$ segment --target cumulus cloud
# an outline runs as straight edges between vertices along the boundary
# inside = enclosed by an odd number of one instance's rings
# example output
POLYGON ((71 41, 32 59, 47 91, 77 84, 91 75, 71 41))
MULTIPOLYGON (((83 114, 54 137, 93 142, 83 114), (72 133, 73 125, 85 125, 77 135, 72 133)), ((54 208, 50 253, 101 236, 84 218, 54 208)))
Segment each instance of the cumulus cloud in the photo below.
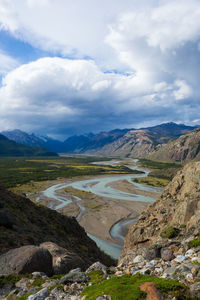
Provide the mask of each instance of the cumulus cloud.
POLYGON ((180 0, 174 1, 170 0, 164 1, 155 0, 143 1, 132 1, 106 0, 98 1, 84 0, 84 6, 82 0, 72 1, 60 0, 58 5, 56 1, 48 0, 39 1, 27 0, 0 0, 0 11, 2 15, 0 22, 2 28, 7 30, 16 37, 40 48, 59 53, 63 57, 69 56, 73 59, 53 57, 42 58, 36 61, 18 67, 3 77, 0 93, 0 129, 19 127, 24 130, 55 134, 68 134, 111 129, 117 127, 136 127, 160 123, 166 121, 173 121, 189 123, 199 119, 199 82, 200 70, 198 66, 200 62, 199 50, 200 40, 200 9, 199 0, 184 1, 180 0), (111 72, 113 68, 116 72, 111 72))
MULTIPOLYGON (((3 79, 0 91, 0 104, 1 128, 6 129, 9 127, 35 131, 44 133, 68 135, 74 133, 84 133, 92 130, 97 131, 103 129, 111 129, 114 127, 133 126, 137 124, 144 124, 141 120, 146 119, 146 122, 151 121, 155 118, 165 120, 168 114, 176 108, 175 98, 183 97, 188 91, 187 86, 184 82, 176 82, 170 86, 162 82, 155 87, 143 89, 138 87, 137 78, 135 83, 135 75, 126 76, 121 74, 107 73, 103 73, 93 61, 79 60, 72 60, 60 58, 43 58, 33 62, 23 65, 8 73, 3 79), (162 90, 162 97, 160 97, 160 90, 162 90)), ((180 119, 181 113, 177 112, 175 117, 180 119)))
POLYGON ((176 100, 180 100, 191 97, 192 95, 192 91, 190 87, 190 86, 187 85, 185 81, 181 80, 177 80, 176 82, 175 80, 175 85, 176 85, 178 89, 173 92, 174 96, 176 100))

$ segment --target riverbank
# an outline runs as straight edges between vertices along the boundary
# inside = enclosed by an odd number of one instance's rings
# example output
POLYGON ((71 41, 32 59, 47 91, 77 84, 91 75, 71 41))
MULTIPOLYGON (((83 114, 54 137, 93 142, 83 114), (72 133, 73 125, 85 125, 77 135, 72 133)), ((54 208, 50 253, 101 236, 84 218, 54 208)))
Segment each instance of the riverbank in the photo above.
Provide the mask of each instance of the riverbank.
POLYGON ((94 176, 85 176, 77 177, 73 180, 56 180, 43 183, 45 185, 35 183, 32 187, 32 192, 27 188, 25 189, 31 199, 51 208, 57 210, 64 215, 76 217, 78 221, 90 235, 95 237, 99 241, 107 243, 113 243, 122 247, 123 243, 123 238, 127 232, 130 225, 147 206, 150 202, 154 201, 160 190, 139 184, 133 185, 132 178, 140 178, 147 175, 147 171, 141 174, 141 169, 137 171, 137 167, 134 161, 132 161, 133 174, 94 176))

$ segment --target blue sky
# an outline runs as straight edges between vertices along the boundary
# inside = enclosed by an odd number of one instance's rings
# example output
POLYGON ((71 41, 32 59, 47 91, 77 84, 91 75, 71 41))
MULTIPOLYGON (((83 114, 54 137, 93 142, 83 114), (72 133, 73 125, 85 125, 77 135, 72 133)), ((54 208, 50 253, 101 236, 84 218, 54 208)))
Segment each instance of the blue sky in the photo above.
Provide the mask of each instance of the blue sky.
POLYGON ((116 128, 137 128, 171 121, 193 125, 200 124, 199 106, 200 102, 199 94, 200 62, 200 0, 162 0, 137 1, 131 0, 73 0, 14 0, 0 0, 0 131, 18 128, 24 131, 50 135, 54 137, 63 138, 73 134, 80 134, 93 131, 110 130, 116 128))

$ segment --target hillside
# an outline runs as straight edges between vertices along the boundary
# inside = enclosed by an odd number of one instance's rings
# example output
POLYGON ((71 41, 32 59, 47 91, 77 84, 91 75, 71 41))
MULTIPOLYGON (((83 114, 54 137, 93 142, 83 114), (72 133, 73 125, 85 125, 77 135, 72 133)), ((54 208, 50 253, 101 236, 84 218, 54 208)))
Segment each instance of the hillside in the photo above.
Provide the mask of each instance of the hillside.
POLYGON ((44 242, 52 242, 70 251, 83 260, 86 267, 97 260, 99 260, 107 264, 113 262, 111 258, 99 250, 94 241, 91 240, 87 235, 85 231, 78 223, 75 218, 65 216, 57 212, 46 207, 35 204, 27 198, 20 196, 8 191, 1 186, 0 187, 0 252, 3 253, 13 248, 14 248, 24 245, 38 245, 44 242))
POLYGON ((33 134, 29 134, 25 132, 18 129, 13 130, 5 131, 1 132, 1 134, 5 136, 9 139, 14 141, 17 143, 18 143, 30 146, 38 146, 43 148, 47 150, 58 152, 62 152, 63 148, 62 149, 63 145, 62 142, 59 141, 51 138, 49 137, 43 136, 39 137, 32 133, 33 134))
POLYGON ((63 142, 52 139, 48 137, 38 137, 33 134, 30 135, 19 130, 3 132, 8 138, 20 143, 28 145, 37 145, 49 150, 64 153, 70 153, 93 154, 138 157, 143 157, 159 149, 161 145, 165 144, 170 141, 175 139, 188 132, 195 129, 195 127, 172 123, 166 123, 151 127, 138 129, 117 129, 106 132, 105 131, 95 134, 75 135, 68 138, 63 142))
POLYGON ((102 147, 97 147, 92 150, 87 148, 84 151, 87 153, 94 153, 96 150, 96 153, 104 155, 115 155, 135 157, 144 157, 160 148, 162 144, 164 144, 180 136, 185 133, 194 129, 194 127, 186 126, 182 124, 168 123, 151 127, 137 130, 133 129, 126 132, 120 137, 114 141, 102 147))
POLYGON ((180 171, 177 174, 164 190, 160 197, 141 214, 138 220, 130 229, 125 239, 124 247, 119 261, 130 260, 139 252, 145 256, 151 256, 151 254, 156 252, 156 243, 159 249, 164 248, 170 245, 174 245, 178 246, 177 250, 186 246, 186 241, 188 238, 199 234, 200 226, 200 211, 199 207, 200 203, 200 162, 194 162, 188 164, 180 171))
POLYGON ((54 152, 49 151, 42 148, 38 146, 28 146, 21 144, 15 142, 10 140, 6 137, 1 134, 0 135, 0 156, 56 156, 58 155, 54 152))
POLYGON ((196 129, 194 130, 163 146, 157 151, 156 152, 151 154, 148 158, 155 160, 168 161, 189 161, 194 159, 199 160, 200 158, 200 129, 196 129))

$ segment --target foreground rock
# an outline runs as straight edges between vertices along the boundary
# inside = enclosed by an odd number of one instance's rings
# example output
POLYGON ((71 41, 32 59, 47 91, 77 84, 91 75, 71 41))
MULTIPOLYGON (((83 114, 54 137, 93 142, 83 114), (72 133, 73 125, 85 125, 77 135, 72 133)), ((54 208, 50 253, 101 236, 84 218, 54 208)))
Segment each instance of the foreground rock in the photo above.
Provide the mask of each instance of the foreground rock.
POLYGON ((52 269, 52 257, 49 251, 35 246, 30 245, 28 246, 24 246, 19 248, 13 249, 4 254, 0 256, 0 273, 1 275, 12 274, 24 274, 31 273, 35 271, 43 272, 48 275, 51 275, 53 270, 52 269))
POLYGON ((122 264, 117 267, 109 267, 105 272, 105 266, 97 262, 89 267, 86 274, 79 268, 72 270, 62 277, 61 276, 50 278, 40 272, 35 272, 26 277, 16 275, 11 277, 0 277, 0 299, 5 299, 16 300, 23 295, 23 299, 36 300, 55 300, 59 299, 72 300, 84 300, 88 297, 95 300, 100 299, 104 300, 121 299, 126 300, 131 298, 132 300, 144 299, 143 291, 147 294, 145 299, 152 300, 162 300, 164 295, 170 300, 200 299, 200 275, 199 266, 192 263, 195 257, 200 257, 200 248, 192 248, 193 254, 187 257, 183 263, 179 263, 174 260, 168 261, 161 260, 162 258, 150 261, 144 259, 130 262, 129 264, 122 264))
POLYGON ((40 243, 40 247, 46 249, 51 253, 53 260, 53 273, 56 274, 64 274, 68 272, 72 269, 74 269, 78 267, 83 268, 85 267, 85 263, 82 258, 75 253, 57 245, 54 243, 50 242, 46 242, 41 244, 40 243))

